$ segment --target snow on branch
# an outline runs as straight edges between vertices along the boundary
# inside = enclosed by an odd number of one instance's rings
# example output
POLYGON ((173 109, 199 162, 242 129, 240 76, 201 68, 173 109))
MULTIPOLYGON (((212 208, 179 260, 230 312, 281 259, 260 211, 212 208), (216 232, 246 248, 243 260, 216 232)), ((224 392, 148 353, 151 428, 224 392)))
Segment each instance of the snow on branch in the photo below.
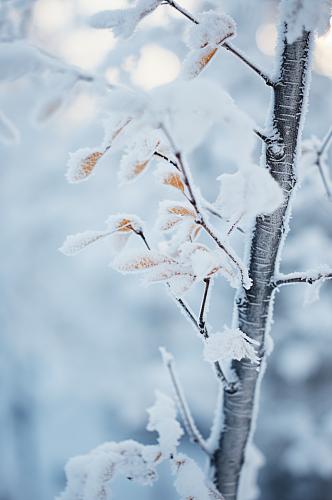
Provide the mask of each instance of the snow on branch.
POLYGON ((310 269, 304 273, 296 272, 286 275, 275 276, 271 283, 275 287, 291 284, 300 283, 307 283, 312 284, 319 280, 332 279, 332 270, 327 264, 323 264, 315 269, 310 269))
POLYGON ((331 14, 331 8, 325 0, 284 0, 280 2, 279 10, 280 10, 279 18, 285 20, 287 24, 287 40, 290 45, 297 37, 301 36, 303 28, 307 31, 318 31, 319 35, 323 34, 329 26, 329 21, 331 14))
POLYGON ((172 383, 176 397, 177 402, 180 412, 184 426, 188 435, 193 443, 197 443, 204 452, 209 456, 211 456, 211 454, 207 448, 205 442, 203 438, 199 432, 196 426, 183 393, 174 364, 174 358, 172 354, 168 353, 164 347, 160 347, 159 349, 162 355, 163 361, 165 366, 169 372, 172 383))
POLYGON ((135 481, 142 485, 152 485, 158 478, 155 467, 164 460, 174 455, 183 431, 179 423, 176 419, 176 412, 174 403, 171 398, 157 391, 155 404, 148 410, 149 418, 147 430, 152 431, 156 430, 159 434, 158 444, 146 446, 138 442, 131 440, 119 442, 107 442, 96 448, 86 455, 81 455, 70 459, 65 468, 67 483, 65 491, 56 500, 71 500, 75 499, 94 500, 107 500, 112 494, 109 485, 117 475, 122 474, 128 479, 135 481))

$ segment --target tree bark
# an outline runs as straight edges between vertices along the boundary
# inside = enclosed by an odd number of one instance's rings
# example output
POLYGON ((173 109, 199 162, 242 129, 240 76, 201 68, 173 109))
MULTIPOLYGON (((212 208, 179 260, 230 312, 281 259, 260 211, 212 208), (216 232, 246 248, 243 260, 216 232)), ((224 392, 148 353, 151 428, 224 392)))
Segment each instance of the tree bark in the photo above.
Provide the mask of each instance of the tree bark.
MULTIPOLYGON (((276 79, 272 91, 272 116, 273 136, 271 142, 263 148, 267 167, 284 192, 284 203, 272 215, 257 218, 251 238, 249 258, 249 272, 253 282, 252 286, 249 290, 241 289, 237 296, 235 306, 238 317, 238 326, 246 334, 260 343, 259 356, 262 361, 265 353, 265 335, 269 328, 273 305, 273 287, 271 281, 278 263, 278 253, 284 238, 290 198, 296 183, 296 163, 297 150, 301 135, 305 110, 305 98, 308 87, 311 61, 312 33, 303 30, 302 35, 289 45, 284 35, 283 48, 276 79)), ((240 473, 244 460, 244 454, 251 427, 256 386, 259 375, 257 367, 246 360, 238 361, 234 360, 232 366, 236 373, 239 381, 238 388, 234 393, 224 390, 224 404, 223 409, 224 423, 217 448, 213 456, 212 465, 215 469, 214 476, 217 487, 226 500, 236 500, 240 473)))

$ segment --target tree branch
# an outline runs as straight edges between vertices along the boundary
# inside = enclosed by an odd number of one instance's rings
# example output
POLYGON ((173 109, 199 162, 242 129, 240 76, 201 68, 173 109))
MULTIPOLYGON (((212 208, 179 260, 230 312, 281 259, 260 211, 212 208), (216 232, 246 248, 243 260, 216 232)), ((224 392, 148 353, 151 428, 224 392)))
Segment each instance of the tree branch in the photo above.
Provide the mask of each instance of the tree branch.
MULTIPOLYGON (((270 77, 265 74, 262 69, 257 66, 241 51, 228 42, 225 42, 220 45, 229 51, 237 57, 249 67, 265 81, 266 85, 273 87, 274 83, 270 78, 270 77)), ((167 4, 173 7, 181 13, 191 21, 197 25, 201 23, 190 13, 184 9, 178 4, 172 0, 167 0, 161 4, 167 4)))
POLYGON ((273 87, 275 84, 270 78, 269 76, 268 76, 247 57, 243 52, 236 48, 229 42, 224 42, 222 45, 225 49, 229 51, 236 56, 249 67, 264 80, 267 86, 273 87))
POLYGON ((192 442, 198 444, 203 451, 212 459, 212 453, 207 449, 205 441, 198 430, 196 426, 183 393, 174 365, 174 360, 169 357, 165 364, 169 372, 170 376, 176 396, 177 401, 179 409, 183 422, 184 426, 189 437, 192 442))
POLYGON ((305 283, 312 284, 317 281, 323 279, 332 279, 332 269, 326 269, 326 272, 321 271, 312 269, 314 270, 308 270, 306 274, 300 273, 293 273, 288 275, 284 275, 279 279, 271 281, 271 285, 275 288, 285 285, 299 283, 305 283))
POLYGON ((206 220, 200 210, 185 168, 182 158, 181 153, 177 149, 172 138, 162 122, 159 126, 162 129, 168 140, 171 146, 178 161, 180 171, 182 172, 185 185, 186 185, 189 195, 188 200, 192 205, 197 215, 196 224, 201 225, 216 243, 226 254, 238 269, 240 271, 242 284, 246 289, 250 288, 251 283, 247 275, 247 273, 241 261, 233 255, 231 249, 226 247, 225 242, 221 242, 219 238, 216 236, 206 220))

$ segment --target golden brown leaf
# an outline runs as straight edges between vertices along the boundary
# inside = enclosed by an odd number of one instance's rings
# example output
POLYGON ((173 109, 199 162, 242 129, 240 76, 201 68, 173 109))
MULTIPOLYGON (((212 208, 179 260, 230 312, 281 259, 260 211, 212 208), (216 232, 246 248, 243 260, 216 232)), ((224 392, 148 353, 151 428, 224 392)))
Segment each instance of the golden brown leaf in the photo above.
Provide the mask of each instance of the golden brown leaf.
POLYGON ((168 185, 170 185, 182 191, 184 191, 184 185, 182 181, 179 173, 175 172, 176 173, 170 172, 164 176, 163 184, 168 185))

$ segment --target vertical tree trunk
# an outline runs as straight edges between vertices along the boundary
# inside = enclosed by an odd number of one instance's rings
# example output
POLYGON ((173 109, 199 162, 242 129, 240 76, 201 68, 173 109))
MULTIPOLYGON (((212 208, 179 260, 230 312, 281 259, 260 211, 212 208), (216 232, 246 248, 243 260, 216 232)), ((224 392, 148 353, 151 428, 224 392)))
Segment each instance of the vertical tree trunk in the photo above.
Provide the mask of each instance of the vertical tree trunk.
MULTIPOLYGON (((289 45, 285 37, 282 42, 283 50, 279 65, 276 82, 272 90, 272 122, 274 133, 270 144, 264 147, 267 167, 284 191, 284 204, 271 215, 257 218, 250 245, 249 269, 253 284, 250 290, 241 290, 236 299, 239 328, 249 336, 260 342, 259 357, 263 358, 265 350, 265 335, 269 327, 269 318, 272 313, 273 301, 273 288, 270 283, 278 262, 278 253, 283 239, 290 197, 296 183, 295 163, 303 122, 305 98, 309 80, 312 44, 312 34, 304 30, 301 36, 289 45)), ((233 367, 239 379, 239 388, 234 392, 224 391, 224 424, 217 449, 214 454, 212 464, 215 468, 215 481, 219 490, 227 500, 236 500, 240 473, 244 460, 244 452, 250 431, 256 386, 259 375, 256 366, 245 360, 233 362, 233 367)))

